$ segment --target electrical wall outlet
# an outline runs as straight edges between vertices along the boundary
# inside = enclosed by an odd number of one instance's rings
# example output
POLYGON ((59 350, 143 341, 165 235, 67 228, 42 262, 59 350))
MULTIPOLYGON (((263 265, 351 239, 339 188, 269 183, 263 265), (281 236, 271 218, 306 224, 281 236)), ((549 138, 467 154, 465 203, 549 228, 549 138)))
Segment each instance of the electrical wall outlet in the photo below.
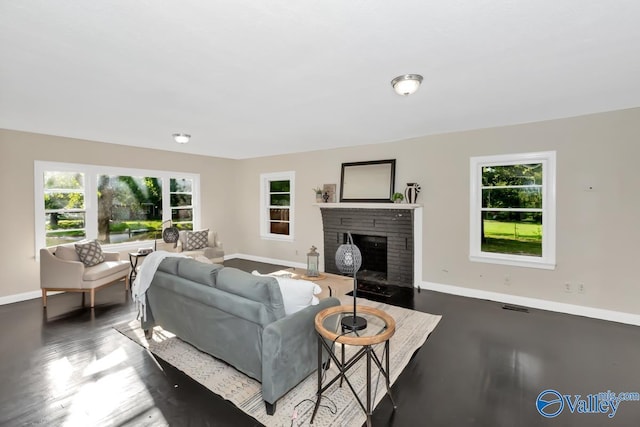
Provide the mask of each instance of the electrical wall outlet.
POLYGON ((563 286, 564 291, 567 293, 572 293, 573 291, 572 286, 570 282, 565 282, 563 286))
POLYGON ((582 294, 584 294, 586 292, 584 283, 579 283, 576 285, 577 291, 577 293, 582 294))

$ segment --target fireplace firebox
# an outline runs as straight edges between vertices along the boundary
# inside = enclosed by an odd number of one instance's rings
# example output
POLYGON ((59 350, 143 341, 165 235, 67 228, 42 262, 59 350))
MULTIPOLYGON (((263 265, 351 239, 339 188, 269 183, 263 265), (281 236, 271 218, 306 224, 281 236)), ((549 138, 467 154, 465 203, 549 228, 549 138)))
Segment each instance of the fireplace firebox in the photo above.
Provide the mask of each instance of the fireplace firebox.
MULTIPOLYGON (((353 241, 354 245, 358 247, 362 256, 362 265, 357 274, 358 280, 362 282, 387 284, 387 238, 383 236, 376 236, 357 234, 352 234, 353 241)), ((342 241, 347 244, 347 234, 345 233, 342 241)))

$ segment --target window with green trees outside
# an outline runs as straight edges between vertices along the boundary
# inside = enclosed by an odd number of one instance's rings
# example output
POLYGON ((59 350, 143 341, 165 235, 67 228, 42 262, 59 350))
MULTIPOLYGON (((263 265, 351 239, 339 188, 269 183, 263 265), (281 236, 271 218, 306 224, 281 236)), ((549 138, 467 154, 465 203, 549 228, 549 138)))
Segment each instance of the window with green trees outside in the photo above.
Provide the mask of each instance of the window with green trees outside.
POLYGON ((555 152, 544 152, 497 156, 477 157, 471 158, 471 239, 470 256, 471 260, 551 268, 555 267, 555 152))
POLYGON ((149 171, 101 166, 35 161, 36 174, 35 189, 37 197, 44 201, 41 205, 36 204, 36 248, 53 246, 77 241, 87 238, 96 239, 103 244, 117 244, 130 242, 151 241, 161 238, 163 225, 170 221, 180 230, 191 230, 197 226, 198 196, 195 192, 199 185, 199 175, 186 174, 182 176, 160 171, 149 171))

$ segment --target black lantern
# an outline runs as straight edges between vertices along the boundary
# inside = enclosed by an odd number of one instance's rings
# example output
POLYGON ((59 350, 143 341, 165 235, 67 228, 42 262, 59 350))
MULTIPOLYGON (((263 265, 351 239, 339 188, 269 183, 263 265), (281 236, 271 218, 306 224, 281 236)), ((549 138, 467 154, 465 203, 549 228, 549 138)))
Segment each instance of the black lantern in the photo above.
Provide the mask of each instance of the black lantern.
POLYGON ((319 277, 319 253, 315 250, 318 249, 314 246, 312 246, 309 253, 307 253, 307 269, 306 276, 311 277, 319 277))

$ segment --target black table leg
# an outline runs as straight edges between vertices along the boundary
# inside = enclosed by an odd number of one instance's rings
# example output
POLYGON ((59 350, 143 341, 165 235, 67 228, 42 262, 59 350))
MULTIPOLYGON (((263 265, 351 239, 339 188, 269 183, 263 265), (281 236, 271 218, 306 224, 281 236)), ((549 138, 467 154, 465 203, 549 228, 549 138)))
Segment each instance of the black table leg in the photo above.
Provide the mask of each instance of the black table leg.
POLYGON ((317 381, 317 396, 316 401, 310 423, 312 425, 319 407, 322 395, 322 351, 323 345, 322 338, 318 333, 317 337, 318 341, 317 343, 318 351, 318 358, 317 381))
POLYGON ((397 409, 397 406, 391 392, 390 383, 390 373, 389 369, 390 363, 389 359, 390 349, 390 344, 388 339, 385 344, 385 370, 386 374, 385 377, 386 381, 387 393, 392 401, 393 409, 397 409))
POLYGON ((367 418, 367 426, 370 427, 372 426, 371 415, 372 415, 371 388, 371 353, 372 349, 371 346, 366 346, 366 371, 367 381, 366 385, 367 403, 366 402, 367 408, 366 412, 367 418))

